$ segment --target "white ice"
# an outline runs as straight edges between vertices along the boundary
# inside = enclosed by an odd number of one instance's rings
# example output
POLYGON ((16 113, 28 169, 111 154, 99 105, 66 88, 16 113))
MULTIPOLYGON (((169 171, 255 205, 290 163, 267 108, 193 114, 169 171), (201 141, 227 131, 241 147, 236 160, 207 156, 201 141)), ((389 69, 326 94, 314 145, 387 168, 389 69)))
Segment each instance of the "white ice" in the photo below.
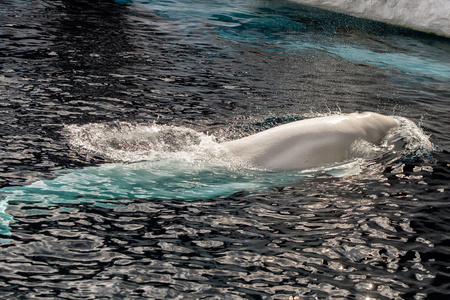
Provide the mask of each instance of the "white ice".
POLYGON ((298 3, 321 8, 358 17, 382 22, 442 36, 450 37, 450 0, 290 0, 298 3))

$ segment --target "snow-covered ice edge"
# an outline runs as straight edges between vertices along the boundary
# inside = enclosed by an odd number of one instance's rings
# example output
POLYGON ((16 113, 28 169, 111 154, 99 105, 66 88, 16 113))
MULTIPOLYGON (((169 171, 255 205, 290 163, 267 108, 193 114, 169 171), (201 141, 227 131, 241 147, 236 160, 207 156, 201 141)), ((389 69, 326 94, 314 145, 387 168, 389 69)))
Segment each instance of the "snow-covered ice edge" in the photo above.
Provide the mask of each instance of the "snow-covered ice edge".
POLYGON ((404 27, 445 37, 450 37, 450 0, 355 0, 289 0, 302 4, 329 10, 345 14, 398 26, 404 27))

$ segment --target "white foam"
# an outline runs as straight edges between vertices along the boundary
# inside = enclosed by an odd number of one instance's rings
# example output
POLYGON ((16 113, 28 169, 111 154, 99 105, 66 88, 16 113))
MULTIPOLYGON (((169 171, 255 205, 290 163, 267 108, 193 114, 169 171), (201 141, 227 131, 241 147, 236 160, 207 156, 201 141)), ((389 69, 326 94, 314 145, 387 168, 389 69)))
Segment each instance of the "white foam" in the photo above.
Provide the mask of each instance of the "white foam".
POLYGON ((432 152, 435 151, 435 147, 431 141, 429 136, 418 126, 412 121, 406 118, 402 117, 395 117, 399 122, 399 126, 398 130, 390 132, 385 138, 385 143, 396 144, 400 143, 397 148, 401 147, 401 155, 405 158, 413 159, 418 158, 426 159, 431 157, 432 152))
POLYGON ((110 162, 117 162, 130 163, 142 161, 153 161, 163 159, 189 160, 190 161, 210 159, 213 157, 219 157, 221 153, 221 148, 219 144, 215 142, 215 137, 185 127, 151 124, 134 124, 126 122, 117 122, 110 124, 106 124, 94 123, 82 125, 68 125, 65 129, 65 133, 72 148, 83 154, 90 156, 100 156, 110 162))

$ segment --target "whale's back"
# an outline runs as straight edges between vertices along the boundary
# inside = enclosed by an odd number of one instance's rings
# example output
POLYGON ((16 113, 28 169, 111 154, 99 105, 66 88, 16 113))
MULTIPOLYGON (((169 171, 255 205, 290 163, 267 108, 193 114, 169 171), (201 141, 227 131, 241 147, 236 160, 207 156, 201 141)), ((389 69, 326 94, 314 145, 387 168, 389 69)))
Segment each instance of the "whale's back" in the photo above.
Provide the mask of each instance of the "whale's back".
POLYGON ((348 155, 354 142, 360 139, 377 145, 390 129, 397 125, 396 120, 391 117, 381 115, 374 113, 367 112, 359 114, 339 115, 302 120, 279 126, 270 129, 238 140, 228 142, 221 144, 224 148, 244 161, 256 166, 276 170, 288 170, 308 168, 344 160, 348 155))

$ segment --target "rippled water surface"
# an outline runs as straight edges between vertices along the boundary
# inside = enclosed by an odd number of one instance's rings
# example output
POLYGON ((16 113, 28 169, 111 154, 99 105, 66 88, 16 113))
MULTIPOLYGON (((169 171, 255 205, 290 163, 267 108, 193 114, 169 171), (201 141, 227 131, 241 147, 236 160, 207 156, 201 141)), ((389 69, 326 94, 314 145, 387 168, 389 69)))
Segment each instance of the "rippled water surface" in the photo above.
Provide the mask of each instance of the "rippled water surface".
POLYGON ((5 299, 49 298, 66 299, 94 298, 209 299, 443 299, 450 294, 450 195, 449 191, 450 141, 450 40, 297 5, 287 1, 240 0, 194 1, 44 1, 0 0, 0 239, 0 295, 5 299), (337 165, 295 172, 278 172, 250 169, 222 156, 218 143, 248 135, 287 122, 336 113, 348 113, 368 110, 399 117, 407 124, 399 134, 403 149, 397 153, 375 150, 369 158, 347 161, 337 165))

